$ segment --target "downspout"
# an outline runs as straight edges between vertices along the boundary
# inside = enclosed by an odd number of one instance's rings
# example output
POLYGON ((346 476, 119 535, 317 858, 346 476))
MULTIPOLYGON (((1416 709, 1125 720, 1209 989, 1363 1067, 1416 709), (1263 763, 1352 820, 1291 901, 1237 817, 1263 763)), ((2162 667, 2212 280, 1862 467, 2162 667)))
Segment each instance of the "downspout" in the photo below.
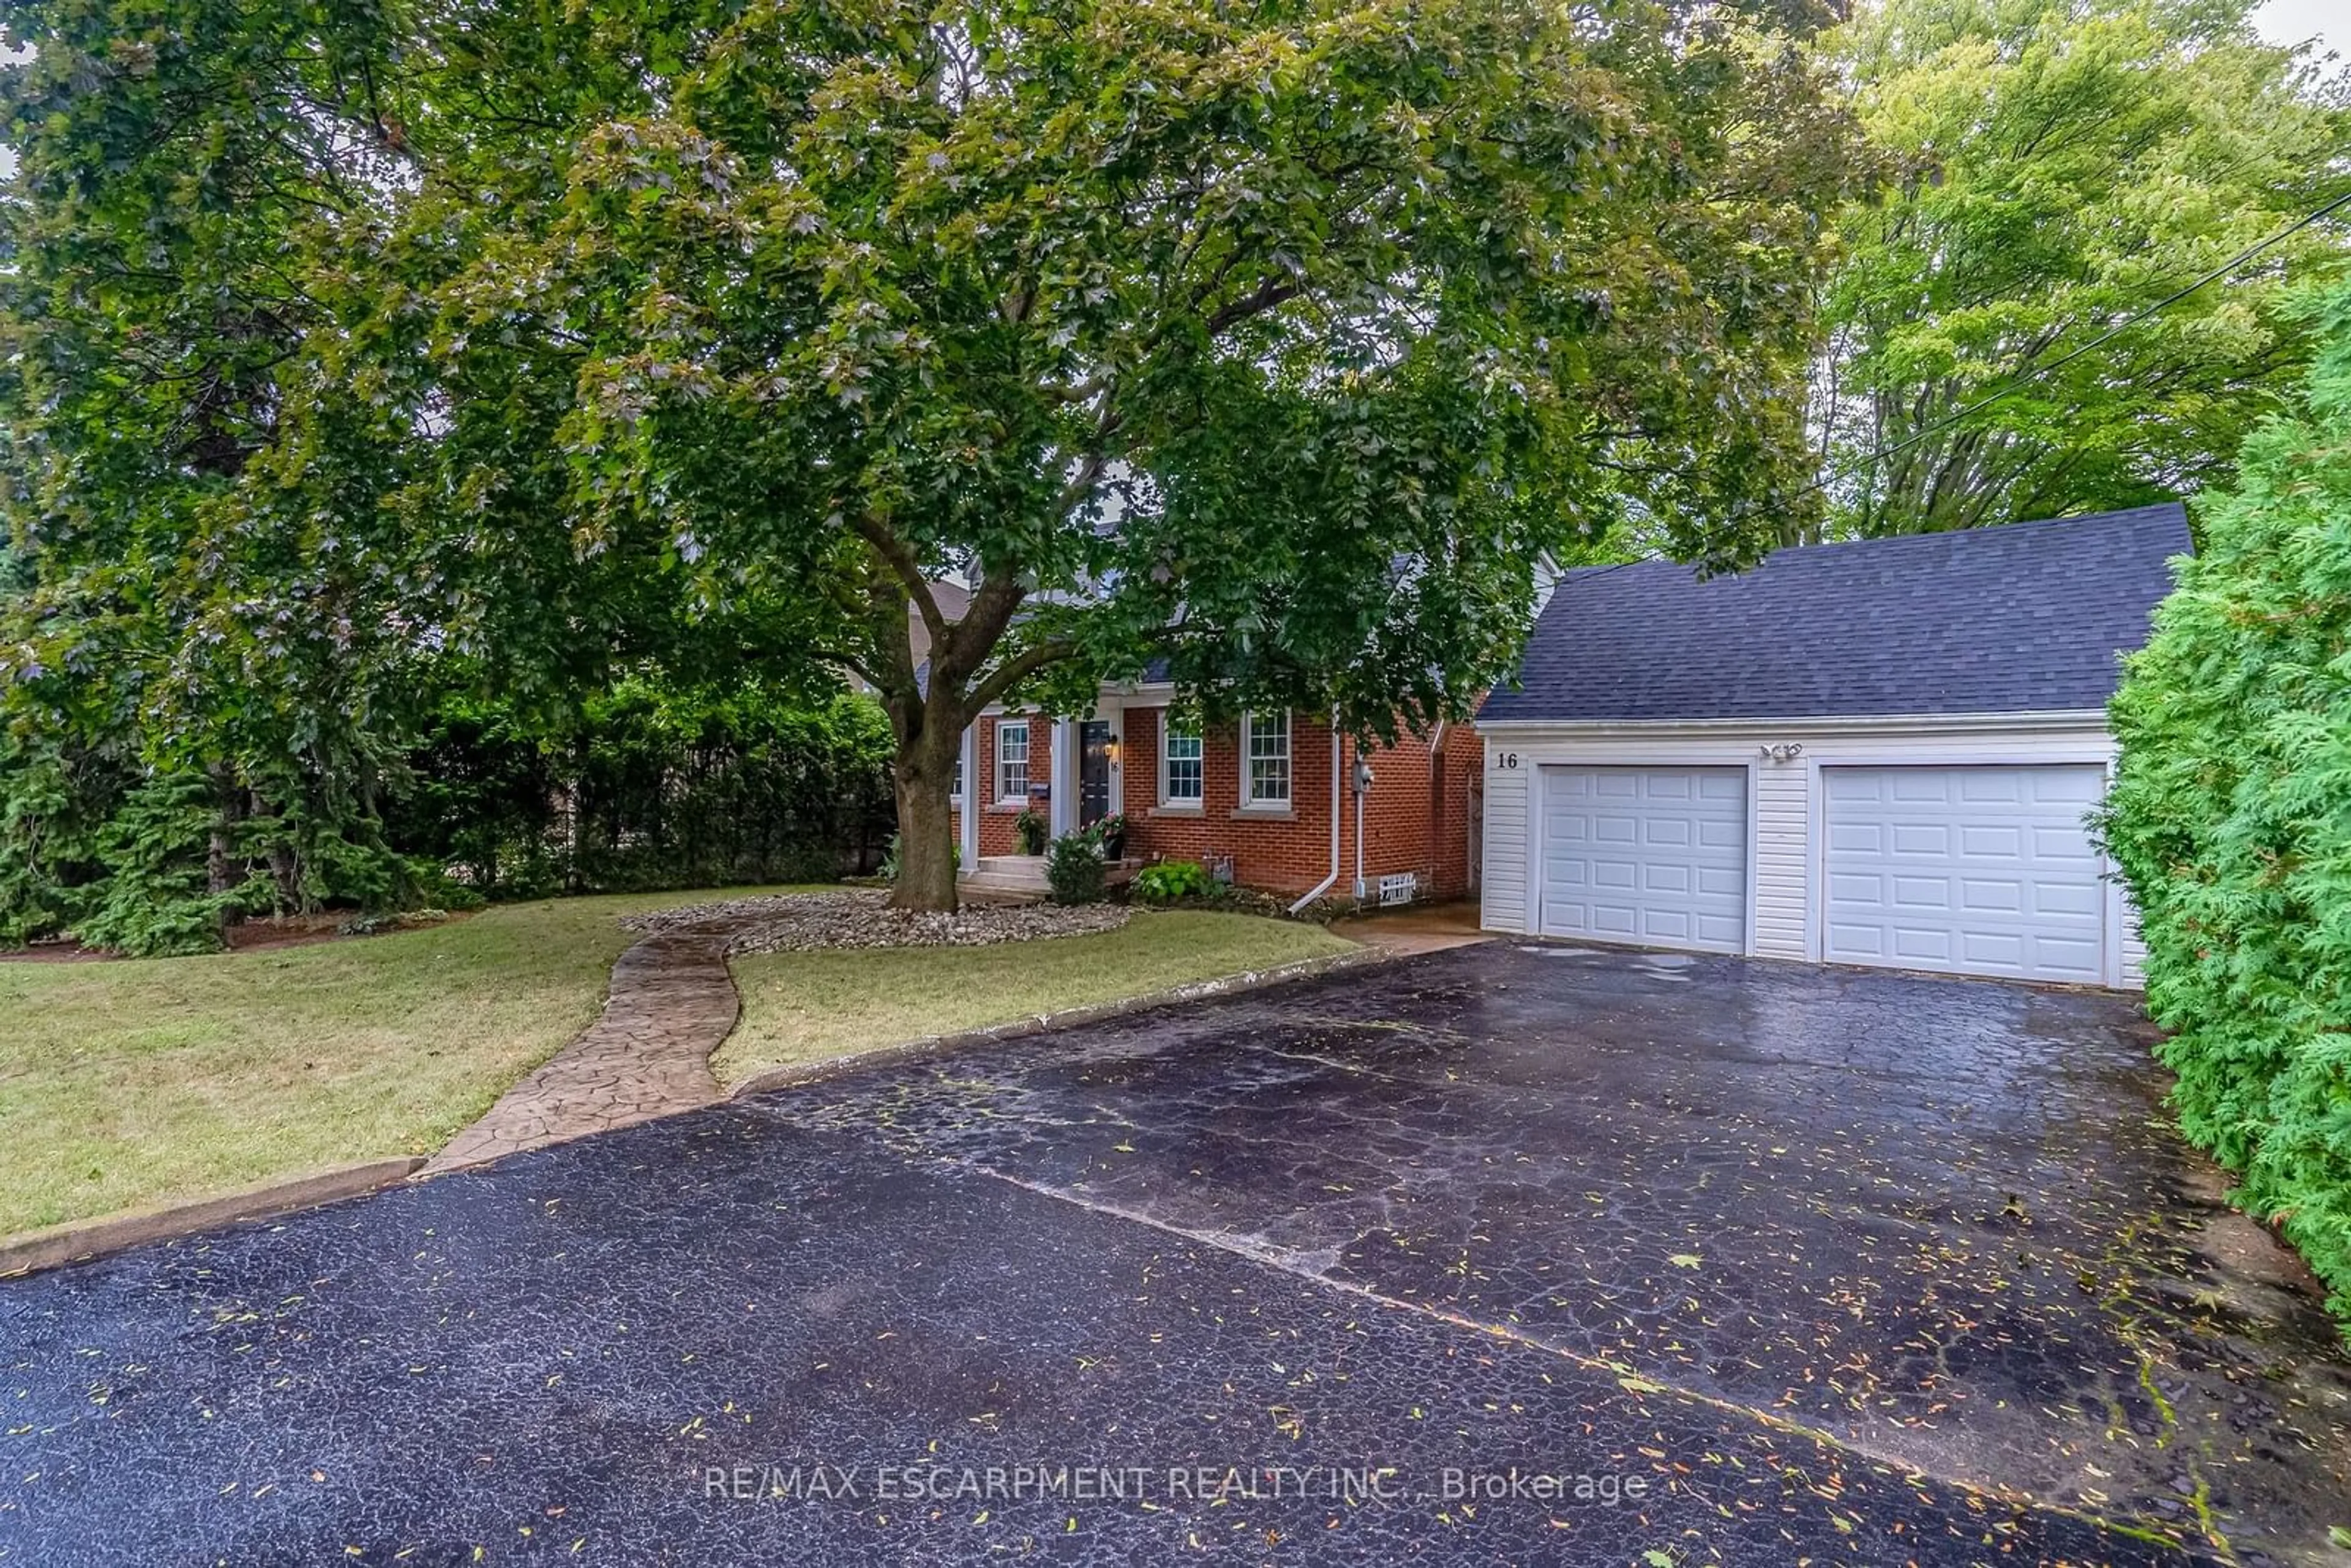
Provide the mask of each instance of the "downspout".
POLYGON ((1339 879, 1342 867, 1342 740, 1338 711, 1333 708, 1331 720, 1332 737, 1331 773, 1332 782, 1330 871, 1323 880, 1288 907, 1288 914, 1296 915, 1324 894, 1339 879))
POLYGON ((1364 900, 1364 802, 1367 792, 1361 776, 1364 765, 1359 745, 1353 776, 1349 779, 1353 791, 1355 822, 1354 845, 1355 851, 1354 897, 1359 906, 1364 900))
POLYGON ((1425 842, 1429 873, 1428 884, 1425 893, 1416 890, 1416 897, 1436 898, 1444 832, 1446 796, 1444 786, 1446 765, 1444 748, 1448 725, 1447 720, 1440 718, 1437 723, 1430 743, 1428 789, 1429 808, 1425 842))
MULTIPOLYGON (((1364 809, 1368 788, 1362 775, 1364 765, 1359 746, 1355 770, 1352 770, 1351 784, 1354 791, 1355 835, 1354 897, 1359 905, 1366 899, 1365 863, 1366 839, 1364 819, 1364 809)), ((1436 766, 1445 733, 1445 721, 1439 719, 1431 744, 1432 766, 1436 766)))

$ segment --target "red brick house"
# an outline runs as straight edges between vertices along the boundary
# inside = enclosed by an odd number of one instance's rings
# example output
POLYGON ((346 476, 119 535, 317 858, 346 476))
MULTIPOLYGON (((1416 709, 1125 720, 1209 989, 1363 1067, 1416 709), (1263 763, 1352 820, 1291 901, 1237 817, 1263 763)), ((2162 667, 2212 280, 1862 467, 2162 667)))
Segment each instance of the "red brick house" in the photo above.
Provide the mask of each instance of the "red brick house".
POLYGON ((1031 862, 1006 862, 1019 849, 1014 822, 1023 809, 1035 809, 1054 836, 1118 813, 1129 825, 1123 854, 1130 861, 1196 860, 1228 871, 1237 883, 1299 900, 1416 900, 1464 897, 1474 886, 1478 848, 1472 830, 1481 774, 1481 744, 1468 723, 1360 751, 1322 718, 1293 711, 1247 714, 1240 721, 1194 727, 1173 716, 1171 686, 1144 684, 1102 688, 1092 716, 1075 719, 989 709, 965 734, 956 824, 966 878, 1030 880, 1041 874, 1031 862))

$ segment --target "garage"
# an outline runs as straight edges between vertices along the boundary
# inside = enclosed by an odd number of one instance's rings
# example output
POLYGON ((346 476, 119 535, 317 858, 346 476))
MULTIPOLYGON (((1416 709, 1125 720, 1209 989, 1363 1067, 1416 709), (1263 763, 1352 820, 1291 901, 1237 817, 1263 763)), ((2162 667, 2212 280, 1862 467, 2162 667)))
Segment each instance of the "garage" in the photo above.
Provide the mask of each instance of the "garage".
POLYGON ((1542 769, 1543 816, 1541 927, 1542 934, 1724 952, 1745 950, 1747 771, 1731 768, 1553 767, 1542 769))
POLYGON ((1821 769, 1824 852, 1822 956, 1826 961, 2075 983, 2099 983, 2105 974, 2105 892, 2101 858, 2085 820, 2104 794, 2105 768, 2096 765, 1828 767, 1821 769))
POLYGON ((2084 819, 2101 800, 2117 749, 2105 716, 2126 654, 2141 646, 2171 580, 2169 560, 2191 549, 2184 510, 2176 504, 2053 520, 1782 549, 1747 571, 1704 573, 1680 562, 1649 559, 1570 570, 1556 579, 1514 680, 1481 704, 1480 925, 1497 932, 2022 981, 2136 987, 2142 953, 2131 912, 2084 819))

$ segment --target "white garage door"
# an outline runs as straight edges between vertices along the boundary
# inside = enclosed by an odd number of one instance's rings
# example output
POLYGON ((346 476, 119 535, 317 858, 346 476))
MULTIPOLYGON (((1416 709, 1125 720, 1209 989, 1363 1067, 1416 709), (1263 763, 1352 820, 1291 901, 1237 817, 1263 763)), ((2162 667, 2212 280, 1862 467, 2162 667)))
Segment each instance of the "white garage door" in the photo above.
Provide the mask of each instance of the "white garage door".
POLYGON ((1747 771, 1734 768, 1543 768, 1540 929, 1544 934, 1726 952, 1745 950, 1747 771))
POLYGON ((1823 768, 1826 835, 1823 956, 1828 961, 2095 984, 2105 979, 2105 892, 2100 859, 2083 819, 2103 795, 2105 771, 2098 766, 1823 768))

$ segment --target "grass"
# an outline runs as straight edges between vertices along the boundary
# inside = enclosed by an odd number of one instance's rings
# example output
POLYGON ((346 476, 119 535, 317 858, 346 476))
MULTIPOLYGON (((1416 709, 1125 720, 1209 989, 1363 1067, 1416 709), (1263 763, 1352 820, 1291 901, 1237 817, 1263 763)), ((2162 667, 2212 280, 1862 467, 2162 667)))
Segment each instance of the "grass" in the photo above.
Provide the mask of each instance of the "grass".
POLYGON ((826 1059, 935 1034, 968 1030, 1059 1009, 1103 1002, 1190 982, 1350 950, 1353 945, 1310 925, 1219 913, 1138 911, 1127 925, 1114 932, 982 947, 850 950, 755 956, 736 959, 735 973, 743 1001, 743 1019, 712 1063, 721 1082, 736 1083, 772 1067, 826 1059))
POLYGON ((200 1197, 326 1166, 434 1151, 559 1048, 599 1012, 611 964, 632 939, 616 925, 618 915, 715 896, 678 892, 496 906, 467 920, 396 935, 204 957, 75 964, 0 963, 0 1146, 6 1149, 7 1181, 0 1185, 0 1235, 132 1207, 200 1197))
MULTIPOLYGON (((397 935, 194 958, 83 963, 0 963, 0 1147, 6 1149, 7 1180, 0 1186, 0 1236, 131 1208, 195 1199, 336 1164, 434 1152, 579 1031, 600 1009, 611 965, 632 938, 616 924, 621 914, 756 890, 568 899, 495 907, 469 919, 397 935)), ((1224 914, 1144 912, 1119 932, 991 947, 864 950, 749 957, 737 962, 744 1019, 713 1064, 722 1082, 778 1064, 819 1059, 1343 950, 1350 945, 1313 926, 1224 914)))

